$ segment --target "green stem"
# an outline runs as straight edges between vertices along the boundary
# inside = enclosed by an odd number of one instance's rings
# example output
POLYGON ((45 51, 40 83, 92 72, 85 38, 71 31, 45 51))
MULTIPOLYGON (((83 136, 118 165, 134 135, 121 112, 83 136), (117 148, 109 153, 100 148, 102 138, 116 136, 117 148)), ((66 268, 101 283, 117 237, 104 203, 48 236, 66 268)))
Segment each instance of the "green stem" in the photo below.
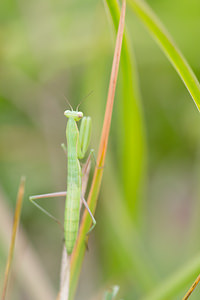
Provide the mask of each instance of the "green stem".
POLYGON ((181 78, 189 92, 195 103, 196 107, 200 110, 200 85, 195 75, 189 65, 172 39, 169 34, 166 30, 163 25, 149 6, 142 0, 128 0, 129 4, 135 13, 148 29, 170 61, 181 78))

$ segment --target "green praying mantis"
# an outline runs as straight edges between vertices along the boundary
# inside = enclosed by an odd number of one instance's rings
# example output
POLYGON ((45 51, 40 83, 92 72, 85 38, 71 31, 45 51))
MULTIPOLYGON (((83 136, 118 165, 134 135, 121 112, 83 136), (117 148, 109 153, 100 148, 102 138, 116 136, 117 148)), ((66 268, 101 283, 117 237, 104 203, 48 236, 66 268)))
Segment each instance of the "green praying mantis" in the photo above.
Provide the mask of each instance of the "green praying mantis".
POLYGON ((96 221, 93 216, 82 194, 82 172, 79 159, 83 159, 88 148, 91 135, 91 117, 83 117, 83 113, 77 109, 74 111, 71 106, 71 110, 66 110, 64 114, 68 119, 66 130, 67 149, 62 145, 64 149, 67 154, 68 165, 67 178, 67 192, 62 192, 40 195, 32 196, 29 198, 32 203, 47 215, 54 219, 58 223, 60 222, 34 200, 38 199, 50 197, 65 196, 66 194, 66 199, 64 221, 64 236, 66 249, 68 255, 72 255, 71 254, 74 248, 78 233, 79 226, 80 212, 80 199, 88 211, 92 219, 93 223, 92 227, 90 228, 89 232, 93 229, 96 224, 96 221), (80 132, 77 126, 77 122, 81 119, 80 132))

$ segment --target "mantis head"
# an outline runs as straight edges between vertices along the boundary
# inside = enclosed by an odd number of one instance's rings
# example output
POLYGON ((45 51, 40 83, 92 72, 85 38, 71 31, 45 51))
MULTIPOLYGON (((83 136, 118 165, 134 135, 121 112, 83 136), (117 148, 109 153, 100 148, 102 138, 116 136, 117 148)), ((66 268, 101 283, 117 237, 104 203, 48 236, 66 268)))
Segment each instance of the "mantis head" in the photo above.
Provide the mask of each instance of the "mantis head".
POLYGON ((64 115, 68 118, 72 118, 76 121, 78 121, 83 118, 83 113, 79 111, 67 110, 64 112, 64 115))

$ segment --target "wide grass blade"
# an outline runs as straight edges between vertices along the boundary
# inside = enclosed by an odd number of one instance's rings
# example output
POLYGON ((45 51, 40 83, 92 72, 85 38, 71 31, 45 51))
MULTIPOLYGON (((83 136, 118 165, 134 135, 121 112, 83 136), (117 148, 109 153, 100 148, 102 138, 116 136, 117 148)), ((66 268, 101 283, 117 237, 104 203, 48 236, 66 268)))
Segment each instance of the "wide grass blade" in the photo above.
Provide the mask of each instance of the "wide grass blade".
POLYGON ((21 179, 19 188, 18 193, 16 205, 14 217, 14 221, 13 225, 11 241, 6 267, 4 281, 3 287, 2 300, 5 300, 7 287, 8 283, 8 280, 10 272, 11 266, 14 250, 16 237, 17 229, 19 224, 21 211, 23 198, 24 194, 25 181, 25 177, 22 177, 21 179))
POLYGON ((147 3, 142 0, 128 0, 131 7, 135 13, 144 24, 155 39, 172 64, 184 83, 189 92, 192 97, 197 108, 200 110, 200 85, 196 77, 191 68, 184 57, 163 25, 152 10, 147 3))
MULTIPOLYGON (((99 149, 97 160, 97 167, 95 169, 91 187, 88 198, 88 204, 92 213, 94 214, 97 203, 97 198, 98 196, 102 178, 106 152, 111 121, 113 106, 119 65, 121 50, 123 36, 125 17, 126 4, 125 0, 124 0, 122 6, 121 14, 115 49, 112 68, 109 87, 105 114, 102 132, 99 149)), ((72 300, 74 296, 75 291, 85 250, 85 238, 91 224, 91 219, 87 211, 85 211, 82 219, 78 237, 76 245, 74 250, 72 254, 71 265, 71 275, 70 284, 69 299, 72 300)))

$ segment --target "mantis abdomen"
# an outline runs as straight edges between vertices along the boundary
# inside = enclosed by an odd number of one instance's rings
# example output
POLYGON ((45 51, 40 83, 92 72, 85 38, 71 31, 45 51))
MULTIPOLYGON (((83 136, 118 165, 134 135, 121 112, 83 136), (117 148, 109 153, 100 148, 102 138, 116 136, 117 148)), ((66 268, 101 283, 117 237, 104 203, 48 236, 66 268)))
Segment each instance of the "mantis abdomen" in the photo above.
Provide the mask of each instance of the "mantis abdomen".
POLYGON ((69 118, 67 125, 66 131, 68 151, 68 167, 67 188, 67 192, 65 212, 64 228, 65 232, 65 242, 67 253, 71 254, 75 244, 77 237, 79 225, 80 211, 81 187, 81 170, 79 161, 77 155, 77 150, 79 139, 79 132, 75 121, 73 118, 69 118))

